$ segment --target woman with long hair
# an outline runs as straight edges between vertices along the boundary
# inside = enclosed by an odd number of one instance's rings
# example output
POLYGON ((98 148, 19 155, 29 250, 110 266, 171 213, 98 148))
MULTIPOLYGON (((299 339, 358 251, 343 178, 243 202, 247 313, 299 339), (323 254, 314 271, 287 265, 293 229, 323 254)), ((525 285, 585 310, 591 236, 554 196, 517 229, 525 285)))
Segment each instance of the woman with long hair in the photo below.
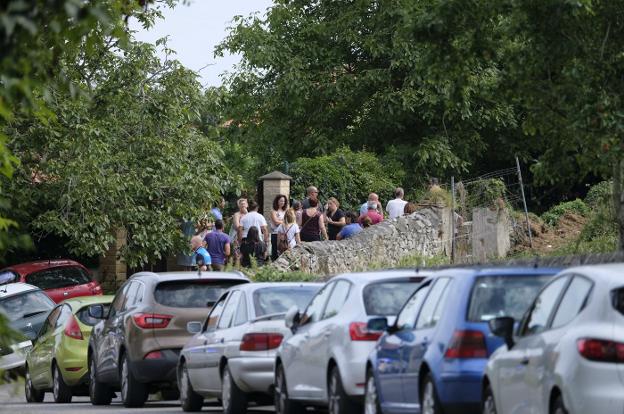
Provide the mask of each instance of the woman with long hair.
POLYGON ((296 221, 296 215, 294 209, 288 209, 286 212, 284 222, 278 229, 278 241, 280 237, 286 240, 289 249, 293 248, 301 243, 300 233, 300 229, 296 221))
POLYGON ((277 243, 278 237, 278 229, 284 222, 284 218, 286 211, 288 208, 288 200, 286 196, 281 194, 279 194, 274 198, 269 224, 271 232, 271 260, 274 261, 277 259, 278 255, 277 243))
POLYGON ((264 265, 267 255, 267 250, 266 245, 259 237, 259 232, 256 226, 252 226, 249 230, 247 236, 243 241, 240 247, 242 258, 241 262, 243 267, 252 267, 252 258, 255 259, 256 266, 260 266, 264 265))

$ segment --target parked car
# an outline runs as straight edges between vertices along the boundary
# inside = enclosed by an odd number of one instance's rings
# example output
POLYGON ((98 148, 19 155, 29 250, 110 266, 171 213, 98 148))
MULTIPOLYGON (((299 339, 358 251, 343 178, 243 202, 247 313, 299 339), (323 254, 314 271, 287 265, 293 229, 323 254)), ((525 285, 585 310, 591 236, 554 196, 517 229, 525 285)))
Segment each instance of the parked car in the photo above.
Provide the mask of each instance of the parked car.
POLYGON ((520 323, 514 337, 514 314, 489 321, 492 332, 504 338, 506 344, 493 355, 488 363, 483 383, 483 413, 581 414, 592 413, 624 413, 624 302, 624 264, 619 264, 579 267, 566 270, 544 287, 520 323))
MULTIPOLYGON (((165 399, 178 399, 176 368, 180 351, 192 336, 187 330, 187 322, 205 319, 212 307, 225 290, 233 286, 250 282, 247 277, 235 272, 177 272, 163 273, 141 272, 132 276, 117 292, 105 320, 95 326, 90 337, 88 355, 90 379, 89 391, 92 404, 97 405, 110 404, 113 392, 120 389, 122 402, 127 407, 140 407, 145 403, 149 392, 160 391, 165 399)), ((92 308, 91 317, 105 318, 103 309, 92 308)))
POLYGON ((293 335, 284 341, 277 352, 275 378, 275 397, 276 413, 283 414, 297 412, 307 405, 329 406, 330 414, 354 413, 361 408, 361 400, 364 393, 366 359, 381 333, 367 331, 367 322, 370 317, 383 316, 393 318, 427 274, 411 270, 393 270, 339 275, 331 279, 315 296, 302 314, 294 307, 285 317, 286 326, 293 330, 293 335))
POLYGON ((86 395, 86 386, 88 382, 88 369, 87 359, 88 341, 92 328, 99 320, 89 316, 89 307, 100 305, 107 309, 114 296, 92 296, 68 300, 57 305, 48 315, 26 359, 26 369, 25 394, 27 402, 42 402, 46 391, 52 391, 55 403, 70 403, 73 395, 86 395))
POLYGON ((2 283, 19 282, 27 283, 36 286, 45 291, 52 300, 57 303, 74 297, 85 296, 102 295, 102 289, 99 283, 93 280, 89 270, 79 263, 72 260, 42 260, 14 265, 0 270, 0 279, 2 283))
POLYGON ((284 338, 288 338, 292 333, 284 325, 284 313, 292 306, 305 307, 322 285, 310 283, 256 283, 233 287, 221 297, 204 323, 192 322, 188 327, 197 332, 181 352, 178 368, 178 375, 180 387, 180 397, 184 411, 200 411, 205 397, 220 397, 224 414, 238 414, 247 412, 248 401, 272 404, 275 353, 284 338))
POLYGON ((25 355, 32 345, 32 340, 36 338, 37 334, 50 311, 54 308, 54 302, 40 289, 34 286, 22 283, 13 283, 0 286, 0 312, 8 321, 11 328, 17 333, 17 337, 8 341, 4 345, 0 343, 0 370, 14 376, 23 372, 25 361, 25 355))
POLYGON ((518 317, 524 314, 542 286, 557 272, 556 268, 503 268, 471 269, 449 269, 440 271, 424 282, 408 300, 394 322, 381 318, 369 321, 368 330, 373 331, 385 331, 370 356, 366 367, 367 377, 365 408, 367 413, 378 413, 421 412, 425 414, 479 412, 481 397, 481 381, 488 357, 502 344, 502 340, 489 334, 488 321, 498 316, 507 315, 518 317))

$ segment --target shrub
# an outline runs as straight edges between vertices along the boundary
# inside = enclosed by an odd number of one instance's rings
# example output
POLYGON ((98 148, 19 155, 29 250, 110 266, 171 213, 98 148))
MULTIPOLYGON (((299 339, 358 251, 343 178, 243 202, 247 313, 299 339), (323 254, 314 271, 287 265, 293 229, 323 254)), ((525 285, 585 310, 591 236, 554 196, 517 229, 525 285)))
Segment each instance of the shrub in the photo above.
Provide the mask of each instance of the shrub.
POLYGON ((555 226, 563 215, 567 213, 574 213, 586 217, 590 214, 590 209, 585 202, 579 199, 577 199, 572 201, 564 202, 551 208, 545 213, 541 216, 544 222, 552 226, 555 226))
POLYGON ((318 275, 298 271, 286 272, 282 272, 270 266, 265 266, 254 269, 245 270, 243 271, 255 282, 313 282, 321 279, 318 275))
POLYGON ((613 195, 613 181, 603 181, 591 187, 585 199, 585 203, 592 208, 602 207, 607 205, 611 205, 613 201, 612 199, 613 195))

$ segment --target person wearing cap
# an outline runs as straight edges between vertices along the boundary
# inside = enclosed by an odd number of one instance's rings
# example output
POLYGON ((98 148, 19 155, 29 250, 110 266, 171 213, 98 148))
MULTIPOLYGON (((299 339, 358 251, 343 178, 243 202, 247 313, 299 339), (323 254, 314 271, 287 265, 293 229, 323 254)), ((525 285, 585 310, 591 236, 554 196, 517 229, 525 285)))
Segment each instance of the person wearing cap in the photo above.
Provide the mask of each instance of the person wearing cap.
POLYGON ((378 207, 378 203, 370 201, 367 204, 367 210, 366 214, 360 215, 358 222, 363 225, 364 219, 368 217, 373 225, 379 223, 383 221, 383 215, 377 211, 378 207))

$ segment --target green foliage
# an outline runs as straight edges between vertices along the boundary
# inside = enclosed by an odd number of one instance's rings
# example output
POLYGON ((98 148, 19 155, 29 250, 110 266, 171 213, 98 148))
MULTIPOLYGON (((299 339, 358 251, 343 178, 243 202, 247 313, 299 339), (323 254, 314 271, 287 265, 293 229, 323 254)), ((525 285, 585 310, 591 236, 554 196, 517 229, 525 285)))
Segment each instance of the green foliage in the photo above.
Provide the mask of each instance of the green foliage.
POLYGON ((396 265, 397 268, 415 267, 416 268, 433 268, 450 264, 450 260, 447 256, 441 255, 439 256, 427 257, 417 254, 415 255, 410 255, 402 257, 396 265))
POLYGON ((244 269, 245 273, 255 282, 314 282, 320 280, 320 276, 308 273, 298 271, 284 272, 275 269, 269 266, 265 266, 250 270, 244 269))
POLYGON ((572 213, 580 215, 585 217, 589 215, 591 209, 582 200, 578 199, 575 200, 561 203, 561 204, 554 206, 541 216, 544 222, 552 226, 556 225, 561 217, 567 213, 572 213))
POLYGON ((306 196, 305 189, 310 185, 315 185, 321 193, 320 197, 323 201, 332 196, 337 198, 341 204, 342 209, 354 209, 359 211, 359 206, 367 199, 369 192, 376 192, 382 201, 391 199, 397 182, 397 177, 401 175, 402 171, 393 171, 383 166, 375 155, 366 151, 353 152, 346 148, 340 148, 330 155, 321 156, 314 158, 299 158, 292 164, 289 172, 294 178, 292 185, 292 196, 296 198, 302 198, 306 196))
POLYGON ((613 181, 603 181, 591 187, 588 192, 584 200, 587 205, 591 208, 596 208, 605 207, 612 208, 613 204, 613 181))
POLYGON ((482 179, 474 182, 467 186, 467 202, 469 210, 476 207, 496 207, 499 200, 505 200, 506 186, 503 180, 499 178, 491 178, 489 179, 482 179))

